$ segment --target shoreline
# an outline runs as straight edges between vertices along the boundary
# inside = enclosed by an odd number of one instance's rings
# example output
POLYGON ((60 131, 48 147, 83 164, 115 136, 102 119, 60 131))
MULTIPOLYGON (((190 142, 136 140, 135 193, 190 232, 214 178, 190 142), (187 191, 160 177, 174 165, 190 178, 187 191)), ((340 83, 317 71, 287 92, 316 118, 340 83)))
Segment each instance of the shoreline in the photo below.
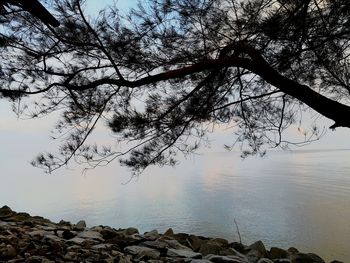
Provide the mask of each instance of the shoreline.
MULTIPOLYGON (((268 251, 261 240, 249 245, 245 245, 238 242, 229 242, 225 239, 204 237, 185 233, 174 233, 171 228, 164 233, 159 233, 155 230, 141 234, 136 228, 117 229, 106 226, 87 227, 84 219, 75 224, 62 220, 58 224, 39 216, 32 216, 27 213, 13 211, 7 206, 3 206, 0 210, 0 262, 40 262, 44 263, 63 262, 119 262, 124 263, 141 262, 159 263, 163 262, 186 263, 280 263, 327 263, 317 254, 301 252, 292 247, 286 250, 274 246, 268 251)), ((334 260, 329 263, 344 263, 334 260)))

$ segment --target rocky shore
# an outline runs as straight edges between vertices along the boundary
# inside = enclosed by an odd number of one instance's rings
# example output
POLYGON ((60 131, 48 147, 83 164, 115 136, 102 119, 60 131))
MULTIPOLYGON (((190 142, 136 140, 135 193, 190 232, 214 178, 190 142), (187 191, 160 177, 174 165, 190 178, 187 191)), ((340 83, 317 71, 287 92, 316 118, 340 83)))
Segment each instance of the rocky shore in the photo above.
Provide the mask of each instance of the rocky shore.
MULTIPOLYGON (((296 248, 283 249, 274 247, 268 250, 260 240, 250 245, 244 245, 237 242, 230 243, 226 240, 221 238, 210 238, 182 233, 174 233, 171 228, 161 235, 155 230, 141 234, 136 228, 116 229, 106 226, 98 226, 87 228, 84 220, 74 224, 61 220, 58 224, 42 217, 12 211, 9 207, 5 206, 0 209, 0 262, 30 262, 34 263, 73 262, 119 262, 123 263, 140 262, 159 263, 163 262, 190 263, 324 263, 325 261, 315 254, 299 252, 296 248)), ((339 261, 332 261, 332 263, 342 263, 339 261)))

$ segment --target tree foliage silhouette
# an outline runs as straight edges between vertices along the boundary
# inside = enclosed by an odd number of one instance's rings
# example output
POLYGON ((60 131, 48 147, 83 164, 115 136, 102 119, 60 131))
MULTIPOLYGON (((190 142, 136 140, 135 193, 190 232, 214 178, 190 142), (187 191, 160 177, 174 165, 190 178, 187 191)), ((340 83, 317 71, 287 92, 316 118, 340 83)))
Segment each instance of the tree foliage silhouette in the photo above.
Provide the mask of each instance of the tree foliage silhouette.
MULTIPOLYGON (((234 126, 233 141, 242 151, 242 155, 263 154, 268 147, 283 147, 289 144, 284 138, 284 133, 289 126, 299 122, 302 112, 309 108, 334 121, 332 127, 350 127, 350 108, 349 104, 350 80, 349 65, 350 47, 350 1, 344 0, 147 0, 125 16, 120 15, 116 6, 102 10, 94 20, 86 16, 81 1, 54 1, 54 14, 62 26, 55 28, 36 23, 35 19, 25 14, 9 14, 8 23, 0 39, 6 43, 1 53, 1 96, 21 105, 27 100, 24 110, 32 112, 32 117, 39 117, 57 111, 61 112, 61 118, 56 127, 58 133, 66 138, 57 155, 48 154, 39 156, 32 164, 52 171, 66 164, 73 158, 78 162, 85 162, 93 167, 106 164, 116 159, 138 172, 153 164, 174 164, 176 152, 190 153, 202 145, 206 135, 218 124, 228 124, 234 126), (91 145, 85 143, 92 131, 102 119, 115 134, 114 138, 117 142, 128 141, 130 147, 120 150, 105 146, 91 145)), ((320 131, 313 127, 305 141, 317 139, 320 131)))

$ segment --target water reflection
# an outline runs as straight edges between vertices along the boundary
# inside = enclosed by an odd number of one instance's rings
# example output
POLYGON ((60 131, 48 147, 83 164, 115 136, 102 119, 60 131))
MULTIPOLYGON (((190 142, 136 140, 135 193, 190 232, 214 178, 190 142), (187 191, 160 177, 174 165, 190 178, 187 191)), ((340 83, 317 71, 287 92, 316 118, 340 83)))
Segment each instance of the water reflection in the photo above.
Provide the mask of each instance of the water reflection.
POLYGON ((93 171, 84 176, 73 171, 61 171, 53 176, 27 174, 13 168, 11 176, 1 174, 0 200, 18 210, 42 215, 56 221, 63 218, 75 222, 83 218, 91 225, 110 225, 116 228, 134 226, 143 231, 148 231, 156 228, 163 232, 168 226, 179 232, 183 231, 209 236, 222 236, 231 240, 238 239, 233 219, 237 221, 244 242, 249 243, 260 239, 270 246, 278 246, 283 247, 294 246, 306 251, 315 252, 328 259, 333 258, 344 260, 350 257, 348 246, 350 239, 350 206, 350 165, 347 160, 350 156, 349 151, 340 151, 323 152, 271 153, 267 159, 252 158, 242 161, 233 153, 213 153, 195 157, 174 168, 152 168, 136 180, 124 185, 129 178, 129 172, 115 165, 93 171))

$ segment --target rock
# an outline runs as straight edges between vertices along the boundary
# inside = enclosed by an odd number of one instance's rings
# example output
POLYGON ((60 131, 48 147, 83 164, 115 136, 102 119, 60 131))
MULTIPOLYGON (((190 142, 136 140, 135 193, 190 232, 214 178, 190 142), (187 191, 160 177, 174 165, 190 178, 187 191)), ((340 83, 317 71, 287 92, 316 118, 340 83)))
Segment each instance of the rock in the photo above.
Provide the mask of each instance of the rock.
POLYGON ((267 258, 263 258, 259 260, 258 263, 275 263, 273 261, 267 258))
POLYGON ((218 263, 249 263, 238 257, 230 256, 225 256, 213 255, 209 254, 204 258, 210 260, 211 262, 218 263))
POLYGON ((168 243, 164 242, 165 241, 161 241, 155 240, 157 241, 146 241, 141 243, 140 245, 146 246, 152 248, 159 249, 157 250, 162 250, 168 247, 169 247, 168 243))
POLYGON ((205 256, 209 254, 219 255, 222 250, 224 249, 222 243, 220 243, 214 240, 210 240, 201 244, 199 251, 203 256, 205 256))
POLYGON ((143 237, 147 239, 148 240, 154 241, 155 240, 159 238, 160 236, 160 235, 157 230, 152 230, 152 231, 144 233, 143 237))
POLYGON ((337 261, 339 260, 334 260, 329 263, 343 263, 345 262, 337 261))
POLYGON ((96 250, 104 250, 109 249, 114 245, 110 244, 99 244, 91 246, 91 249, 96 250))
POLYGON ((259 251, 255 250, 251 250, 245 255, 247 258, 249 263, 257 263, 262 257, 261 253, 259 251))
POLYGON ((128 235, 139 234, 139 232, 137 228, 129 227, 131 228, 128 228, 123 231, 125 235, 128 235))
POLYGON ((192 263, 211 263, 213 262, 207 259, 193 259, 189 262, 192 263))
POLYGON ((276 247, 271 247, 269 254, 271 259, 283 259, 288 257, 288 252, 286 250, 276 247))
POLYGON ((289 247, 287 251, 291 254, 295 254, 299 253, 298 249, 294 248, 295 247, 290 247, 290 249, 289 247))
POLYGON ((167 256, 172 257, 190 258, 198 259, 202 258, 202 255, 199 253, 194 252, 190 250, 184 249, 173 249, 169 248, 167 252, 167 256))
POLYGON ((105 241, 104 240, 102 236, 99 232, 90 230, 85 230, 85 231, 78 233, 77 237, 79 238, 90 239, 101 241, 105 241))
POLYGON ((299 254, 293 254, 290 256, 291 262, 292 263, 325 263, 323 259, 316 255, 311 253, 307 254, 301 253, 297 253, 299 254))
POLYGON ((65 229, 62 233, 62 238, 66 239, 66 240, 74 238, 76 235, 76 234, 67 229, 65 229))
POLYGON ((249 246, 248 247, 249 249, 254 250, 259 252, 260 256, 260 257, 264 257, 268 254, 267 253, 266 249, 262 241, 258 240, 260 241, 257 241, 249 246))
POLYGON ((5 248, 2 253, 2 256, 0 256, 0 260, 2 258, 7 259, 11 259, 17 256, 17 252, 15 248, 12 245, 8 244, 5 248))
POLYGON ((176 240, 164 240, 165 244, 166 242, 170 248, 179 249, 191 250, 190 248, 181 244, 176 240))
POLYGON ((207 242, 207 241, 202 239, 197 236, 193 235, 189 235, 187 239, 187 244, 191 247, 193 251, 199 251, 200 248, 203 243, 207 242))
POLYGON ((185 245, 187 245, 187 239, 189 236, 188 234, 184 233, 176 233, 178 234, 173 234, 172 237, 173 239, 177 240, 180 244, 185 245))
POLYGON ((129 246, 124 248, 124 251, 130 254, 137 256, 138 259, 146 258, 149 259, 159 259, 160 257, 160 252, 154 249, 146 247, 138 246, 129 246))
POLYGON ((84 238, 79 237, 75 237, 66 241, 72 243, 80 245, 84 244, 82 243, 87 243, 87 240, 84 238))
POLYGON ((104 239, 106 240, 111 239, 117 236, 117 232, 111 229, 110 229, 107 228, 103 229, 99 231, 103 238, 104 239))
POLYGON ((86 227, 86 222, 84 220, 80 220, 74 227, 74 230, 84 230, 86 227))
POLYGON ((11 208, 5 205, 6 206, 1 207, 0 210, 0 219, 8 218, 9 217, 13 215, 14 213, 11 209, 11 208))
POLYGON ((164 236, 170 236, 170 237, 174 235, 173 229, 172 228, 168 228, 170 229, 167 229, 163 235, 164 236))

